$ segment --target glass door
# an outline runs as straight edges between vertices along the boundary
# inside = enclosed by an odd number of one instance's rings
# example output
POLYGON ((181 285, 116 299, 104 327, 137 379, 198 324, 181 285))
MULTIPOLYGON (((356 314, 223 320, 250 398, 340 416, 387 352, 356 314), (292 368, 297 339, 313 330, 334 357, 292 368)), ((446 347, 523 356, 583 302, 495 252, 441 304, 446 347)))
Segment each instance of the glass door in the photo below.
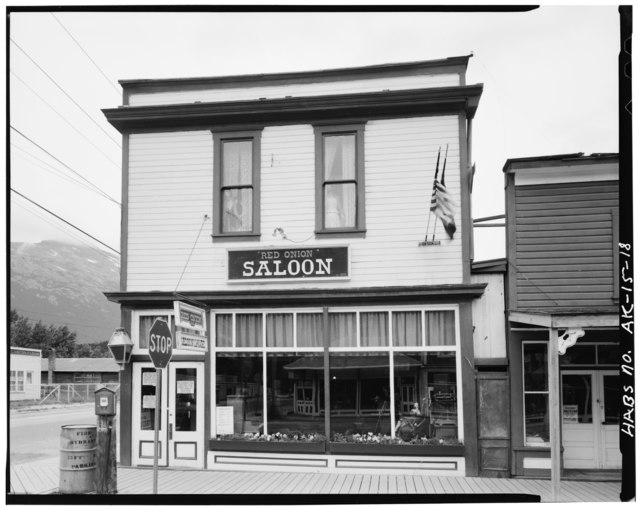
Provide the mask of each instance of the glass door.
MULTIPOLYGON (((154 460, 155 416, 156 402, 156 396, 159 392, 156 369, 149 363, 133 363, 132 406, 132 465, 137 466, 153 466, 154 460)), ((162 393, 158 441, 158 466, 167 466, 167 413, 166 408, 167 376, 166 369, 162 376, 162 393)))
POLYGON ((204 429, 204 364, 192 362, 176 362, 169 364, 169 383, 168 448, 169 466, 174 467, 193 467, 200 468, 204 467, 204 448, 205 444, 204 429))
POLYGON ((593 387, 597 385, 595 378, 595 372, 587 371, 562 371, 562 401, 561 406, 562 428, 562 445, 564 449, 564 467, 568 469, 592 469, 597 468, 599 458, 597 417, 599 419, 598 413, 594 408, 594 401, 597 395, 593 387))

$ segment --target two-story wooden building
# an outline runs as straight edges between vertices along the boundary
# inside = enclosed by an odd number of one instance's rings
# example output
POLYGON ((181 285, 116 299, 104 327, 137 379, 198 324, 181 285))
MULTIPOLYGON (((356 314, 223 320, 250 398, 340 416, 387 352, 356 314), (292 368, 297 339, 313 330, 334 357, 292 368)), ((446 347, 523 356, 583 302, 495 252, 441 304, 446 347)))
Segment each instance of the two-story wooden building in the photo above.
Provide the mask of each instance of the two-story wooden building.
POLYGON ((486 283, 471 281, 472 231, 470 205, 471 125, 483 87, 465 83, 467 56, 438 60, 319 71, 206 78, 123 81, 124 105, 103 111, 109 122, 123 134, 122 251, 121 290, 106 296, 121 305, 123 325, 134 340, 133 357, 121 376, 121 462, 126 465, 151 465, 153 458, 156 375, 148 356, 149 328, 158 316, 175 326, 173 301, 180 300, 206 308, 209 343, 205 354, 176 349, 163 377, 159 442, 160 465, 203 467, 267 468, 271 464, 299 469, 417 469, 468 475, 478 474, 478 441, 472 301, 482 296, 486 283), (399 436, 431 444, 388 444, 399 436), (380 444, 357 444, 358 437, 380 444), (271 439, 271 444, 247 439, 271 439))
POLYGON ((619 330, 618 239, 618 154, 575 154, 509 159, 504 165, 506 195, 508 279, 507 296, 511 390, 512 474, 517 475, 548 475, 550 467, 550 420, 556 417, 562 451, 561 466, 566 469, 614 469, 622 467, 619 446, 619 330), (553 349, 559 349, 556 383, 550 379, 549 352, 554 338, 553 349), (552 388, 558 392, 558 406, 549 401, 552 388))

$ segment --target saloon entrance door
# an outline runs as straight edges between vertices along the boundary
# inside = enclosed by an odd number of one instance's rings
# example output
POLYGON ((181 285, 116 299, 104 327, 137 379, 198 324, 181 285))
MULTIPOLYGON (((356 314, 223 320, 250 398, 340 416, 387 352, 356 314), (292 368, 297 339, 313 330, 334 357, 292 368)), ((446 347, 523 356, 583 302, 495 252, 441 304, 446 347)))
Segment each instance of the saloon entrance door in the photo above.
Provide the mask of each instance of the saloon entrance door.
MULTIPOLYGON (((162 378, 160 419, 158 439, 158 466, 204 468, 204 364, 200 362, 170 362, 163 371, 162 378)), ((154 457, 153 446, 154 441, 155 401, 157 382, 156 370, 150 363, 133 363, 132 412, 132 464, 138 466, 152 466, 154 457)))
POLYGON ((618 371, 590 370, 592 371, 562 371, 562 445, 564 449, 564 467, 568 469, 613 469, 621 467, 621 455, 618 448, 618 422, 619 410, 617 401, 619 380, 618 371))

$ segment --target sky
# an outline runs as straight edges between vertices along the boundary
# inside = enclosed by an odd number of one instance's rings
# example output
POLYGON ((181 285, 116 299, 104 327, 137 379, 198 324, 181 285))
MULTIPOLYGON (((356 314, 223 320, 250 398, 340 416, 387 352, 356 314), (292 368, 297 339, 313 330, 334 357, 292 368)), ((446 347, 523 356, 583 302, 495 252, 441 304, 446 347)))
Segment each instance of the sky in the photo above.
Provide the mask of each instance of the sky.
MULTIPOLYGON (((144 12, 11 12, 9 30, 9 82, 10 178, 11 192, 10 241, 37 242, 47 239, 84 242, 107 250, 120 250, 121 137, 100 111, 123 103, 118 80, 218 76, 314 70, 438 59, 471 54, 466 79, 468 84, 483 83, 484 89, 473 125, 472 160, 476 165, 472 199, 473 219, 504 214, 504 180, 502 169, 508 158, 574 153, 618 152, 618 89, 619 17, 617 6, 543 6, 533 11, 505 13, 367 12, 340 13, 322 12, 240 12, 174 13, 144 12), (30 202, 24 196, 97 239, 100 244, 30 202)), ((505 257, 504 228, 480 228, 475 234, 475 260, 505 257)))

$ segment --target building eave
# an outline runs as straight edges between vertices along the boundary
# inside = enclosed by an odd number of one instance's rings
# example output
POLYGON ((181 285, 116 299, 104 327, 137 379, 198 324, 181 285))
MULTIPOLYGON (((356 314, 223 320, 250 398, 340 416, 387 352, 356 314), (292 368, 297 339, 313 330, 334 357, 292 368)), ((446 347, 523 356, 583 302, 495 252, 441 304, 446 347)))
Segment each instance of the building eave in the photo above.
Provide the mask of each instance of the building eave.
POLYGON ((347 94, 238 101, 142 106, 126 106, 102 110, 108 121, 122 133, 172 128, 212 128, 237 124, 283 124, 302 121, 310 122, 328 120, 334 121, 342 118, 393 117, 415 116, 421 114, 442 114, 464 111, 469 119, 474 117, 484 85, 477 85, 347 94))
POLYGON ((319 289, 271 290, 262 289, 254 290, 203 292, 182 292, 178 295, 174 292, 162 291, 140 292, 104 292, 108 300, 130 307, 169 307, 178 297, 206 305, 211 309, 235 307, 257 307, 262 306, 271 307, 280 305, 297 306, 318 306, 338 304, 361 304, 394 303, 413 304, 431 302, 461 302, 480 297, 484 292, 486 283, 441 285, 410 287, 380 287, 345 289, 319 289))
POLYGON ((618 312, 599 311, 587 312, 539 312, 517 311, 510 311, 508 315, 509 322, 519 323, 555 329, 560 328, 587 327, 619 327, 619 316, 618 312))

